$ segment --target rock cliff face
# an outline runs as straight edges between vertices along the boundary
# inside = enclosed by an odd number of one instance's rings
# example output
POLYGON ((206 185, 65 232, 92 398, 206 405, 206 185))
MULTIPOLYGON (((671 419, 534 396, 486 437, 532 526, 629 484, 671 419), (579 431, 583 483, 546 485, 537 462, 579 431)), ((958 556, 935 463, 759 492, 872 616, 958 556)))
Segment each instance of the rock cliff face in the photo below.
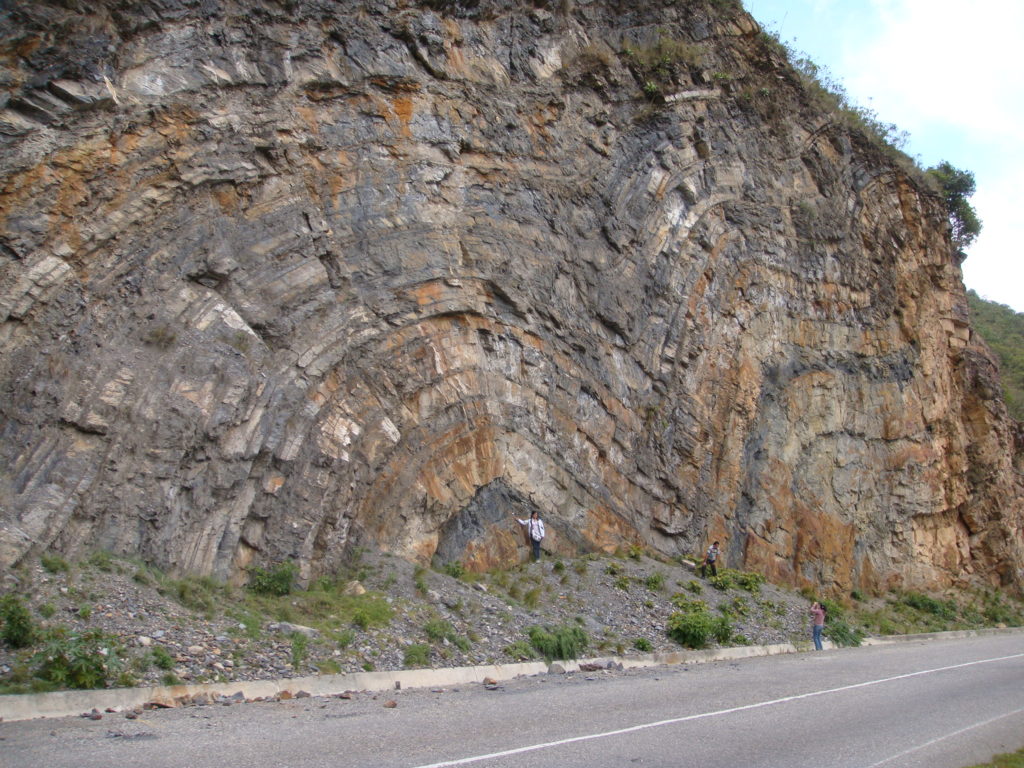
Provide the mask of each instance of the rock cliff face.
POLYGON ((972 575, 1003 586, 1021 583, 1024 439, 999 398, 992 357, 975 342, 941 204, 875 146, 813 106, 788 67, 739 6, 727 0, 653 3, 364 0, 168 0, 73 2, 15 0, 3 17, 0 220, 0 566, 49 548, 75 556, 100 548, 135 554, 169 569, 243 580, 246 566, 296 558, 306 579, 334 570, 352 546, 373 545, 425 562, 434 556, 481 568, 514 562, 525 552, 513 515, 544 514, 552 551, 570 553, 636 543, 674 555, 720 538, 728 565, 763 571, 774 580, 838 590, 947 584, 972 575))

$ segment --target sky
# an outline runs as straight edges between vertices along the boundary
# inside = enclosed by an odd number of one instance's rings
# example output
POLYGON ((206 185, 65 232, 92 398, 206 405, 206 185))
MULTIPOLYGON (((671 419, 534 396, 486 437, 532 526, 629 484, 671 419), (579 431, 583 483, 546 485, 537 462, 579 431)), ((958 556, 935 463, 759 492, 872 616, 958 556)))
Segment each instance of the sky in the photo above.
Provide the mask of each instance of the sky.
POLYGON ((844 86, 852 102, 877 113, 878 119, 910 134, 904 150, 926 169, 944 160, 975 175, 976 192, 970 200, 984 226, 962 265, 965 285, 983 297, 1024 313, 1024 2, 1020 0, 802 0, 743 0, 745 8, 766 29, 825 69, 844 86))

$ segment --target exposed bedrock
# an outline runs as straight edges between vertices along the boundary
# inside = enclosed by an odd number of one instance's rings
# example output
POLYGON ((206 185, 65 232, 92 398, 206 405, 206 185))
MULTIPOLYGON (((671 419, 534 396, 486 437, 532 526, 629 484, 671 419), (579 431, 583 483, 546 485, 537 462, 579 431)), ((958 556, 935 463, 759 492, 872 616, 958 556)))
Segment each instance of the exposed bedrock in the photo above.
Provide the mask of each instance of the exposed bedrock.
POLYGON ((167 569, 243 580, 246 567, 296 559, 306 580, 338 569, 353 546, 376 546, 423 562, 457 560, 477 570, 514 563, 527 552, 513 516, 544 515, 550 550, 567 554, 638 544, 669 554, 692 553, 719 537, 728 565, 762 571, 775 580, 833 590, 946 585, 965 578, 1018 587, 1021 581, 1024 437, 1001 403, 993 358, 974 338, 941 204, 887 155, 813 107, 752 20, 726 3, 651 3, 624 13, 605 0, 521 7, 504 2, 98 2, 90 5, 16 1, 4 27, 0 124, 0 564, 7 568, 46 548, 77 557, 99 548, 138 555, 167 569), (665 51, 670 64, 645 69, 650 50, 665 51))

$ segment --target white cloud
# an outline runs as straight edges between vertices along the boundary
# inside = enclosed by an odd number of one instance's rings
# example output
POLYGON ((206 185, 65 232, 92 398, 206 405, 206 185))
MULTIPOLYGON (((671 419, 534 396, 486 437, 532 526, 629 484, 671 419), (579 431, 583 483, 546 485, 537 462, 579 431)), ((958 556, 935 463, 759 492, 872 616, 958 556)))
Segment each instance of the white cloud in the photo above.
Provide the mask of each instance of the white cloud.
POLYGON ((875 108, 913 132, 921 123, 936 122, 974 131, 983 127, 984 132, 1008 139, 1020 136, 1019 122, 1024 113, 1024 60, 1019 49, 1024 41, 1024 5, 1017 0, 981 0, 968 6, 960 0, 872 0, 880 24, 865 49, 844 51, 844 70, 852 94, 871 94, 875 108))
POLYGON ((856 37, 861 41, 857 48, 844 47, 839 71, 854 101, 877 111, 879 118, 911 133, 910 154, 921 154, 926 166, 944 159, 975 173, 978 189, 972 200, 983 222, 983 230, 964 265, 965 283, 982 295, 1024 311, 1024 261, 1021 246, 1024 236, 1020 212, 1024 205, 1020 181, 1024 176, 1024 147, 1022 143, 1024 110, 1024 4, 1017 0, 978 0, 968 6, 960 0, 870 0, 873 12, 865 14, 876 26, 860 30, 856 37))
POLYGON ((1017 312, 1024 312, 1024 219, 1021 215, 1021 204, 1018 178, 1005 176, 979 189, 972 201, 983 219, 982 231, 962 267, 966 284, 984 298, 1014 307, 1017 312))

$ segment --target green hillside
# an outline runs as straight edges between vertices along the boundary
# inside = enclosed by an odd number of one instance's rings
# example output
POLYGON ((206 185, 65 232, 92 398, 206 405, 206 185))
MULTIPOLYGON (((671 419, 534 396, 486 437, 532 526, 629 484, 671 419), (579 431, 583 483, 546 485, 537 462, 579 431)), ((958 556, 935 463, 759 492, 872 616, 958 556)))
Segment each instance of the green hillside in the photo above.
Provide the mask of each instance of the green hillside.
POLYGON ((1017 420, 1024 421, 1024 313, 1018 313, 1008 306, 982 299, 973 291, 967 291, 973 327, 993 350, 999 359, 1001 377, 1004 395, 1009 411, 1017 420))

